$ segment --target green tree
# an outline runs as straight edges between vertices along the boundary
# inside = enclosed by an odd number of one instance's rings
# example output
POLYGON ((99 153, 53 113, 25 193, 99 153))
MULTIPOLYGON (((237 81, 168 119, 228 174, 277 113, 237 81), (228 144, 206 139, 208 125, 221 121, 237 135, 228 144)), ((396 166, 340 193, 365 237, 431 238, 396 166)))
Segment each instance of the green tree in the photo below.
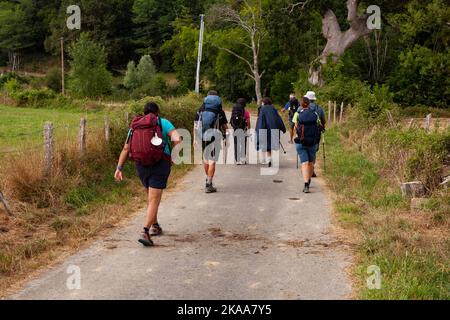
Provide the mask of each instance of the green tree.
POLYGON ((107 93, 111 90, 112 82, 112 77, 106 66, 107 64, 107 56, 104 47, 91 40, 89 34, 83 32, 80 36, 79 40, 72 44, 69 49, 71 71, 70 69, 70 75, 69 86, 72 92, 79 96, 95 98, 107 93))
POLYGON ((389 81, 390 87, 394 89, 396 101, 409 105, 421 104, 446 107, 450 102, 450 29, 447 24, 450 19, 450 6, 442 0, 430 0, 425 3, 415 0, 408 4, 404 12, 392 15, 391 21, 400 31, 401 43, 404 49, 399 56, 399 64, 389 81))
POLYGON ((34 31, 30 20, 21 4, 12 3, 4 1, 0 1, 0 49, 4 50, 8 52, 10 66, 13 72, 18 68, 18 51, 22 49, 29 48, 35 44, 34 31))
MULTIPOLYGON (((199 30, 193 26, 193 19, 185 17, 181 17, 174 22, 175 32, 171 39, 165 42, 161 48, 161 52, 166 56, 170 56, 172 61, 172 67, 176 73, 177 79, 185 90, 194 88, 195 82, 196 66, 199 35, 199 30)), ((205 58, 202 63, 205 68, 208 61, 213 56, 213 52, 209 52, 205 49, 205 58)))
POLYGON ((124 80, 124 86, 129 89, 136 89, 143 86, 146 83, 151 82, 156 75, 156 69, 153 62, 152 58, 148 55, 142 56, 138 65, 135 65, 134 61, 131 61, 128 63, 127 70, 124 80))
POLYGON ((156 74, 156 69, 153 61, 150 55, 146 55, 142 56, 139 63, 137 67, 137 72, 138 78, 141 84, 151 80, 156 74))
POLYGON ((48 8, 43 9, 42 14, 48 14, 48 20, 50 32, 45 41, 45 47, 50 53, 59 54, 60 37, 71 40, 75 39, 79 36, 81 32, 89 32, 91 39, 104 47, 110 61, 114 64, 118 64, 125 63, 130 60, 129 56, 133 54, 134 49, 131 40, 133 23, 132 22, 132 10, 133 1, 115 0, 104 0, 100 1, 84 0, 80 0, 76 3, 80 6, 81 12, 81 31, 77 30, 69 30, 66 25, 66 21, 68 17, 66 10, 68 6, 74 4, 72 0, 61 0, 57 7, 52 9, 48 8))
POLYGON ((140 84, 136 65, 134 61, 130 61, 127 66, 127 70, 124 79, 123 83, 126 88, 129 89, 134 89, 138 88, 140 84))

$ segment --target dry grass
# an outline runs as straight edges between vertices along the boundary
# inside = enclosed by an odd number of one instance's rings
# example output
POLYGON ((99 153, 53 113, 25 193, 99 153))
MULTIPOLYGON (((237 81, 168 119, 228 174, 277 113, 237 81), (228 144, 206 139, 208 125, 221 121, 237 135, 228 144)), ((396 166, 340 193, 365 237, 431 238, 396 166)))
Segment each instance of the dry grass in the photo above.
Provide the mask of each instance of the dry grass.
MULTIPOLYGON (((6 289, 28 276, 34 271, 55 262, 60 258, 83 247, 93 239, 106 233, 120 222, 136 212, 145 205, 145 197, 140 184, 136 178, 131 163, 126 166, 126 176, 129 177, 124 183, 116 184, 112 177, 118 152, 117 147, 122 143, 123 133, 121 129, 117 136, 117 142, 113 141, 110 146, 106 146, 101 132, 89 132, 86 152, 82 158, 78 150, 78 145, 72 141, 66 141, 57 145, 51 176, 43 176, 43 152, 28 153, 3 159, 0 168, 0 186, 11 205, 15 217, 9 217, 0 208, 0 296, 6 294, 6 289)), ((178 179, 189 170, 190 166, 181 166, 173 170, 171 186, 175 185, 174 179, 178 179)))

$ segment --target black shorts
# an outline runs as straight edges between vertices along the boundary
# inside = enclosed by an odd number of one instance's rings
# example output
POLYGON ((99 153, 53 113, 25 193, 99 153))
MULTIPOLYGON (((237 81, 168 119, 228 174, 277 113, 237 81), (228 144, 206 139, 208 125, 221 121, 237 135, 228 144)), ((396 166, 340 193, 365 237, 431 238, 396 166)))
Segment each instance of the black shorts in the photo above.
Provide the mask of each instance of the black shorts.
POLYGON ((165 159, 161 159, 159 162, 152 166, 144 166, 136 163, 136 167, 137 173, 144 187, 148 189, 149 188, 158 189, 162 190, 167 188, 167 184, 171 171, 171 163, 165 159))

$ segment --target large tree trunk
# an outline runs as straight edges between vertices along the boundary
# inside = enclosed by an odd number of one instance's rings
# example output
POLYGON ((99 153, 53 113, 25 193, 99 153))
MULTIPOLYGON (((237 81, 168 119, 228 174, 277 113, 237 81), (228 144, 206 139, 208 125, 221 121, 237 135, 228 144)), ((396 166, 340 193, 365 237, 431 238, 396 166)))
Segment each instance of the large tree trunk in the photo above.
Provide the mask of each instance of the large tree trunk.
POLYGON ((251 37, 253 56, 253 69, 252 71, 254 76, 255 86, 255 92, 257 100, 257 104, 260 105, 262 104, 262 99, 263 99, 262 95, 261 86, 261 79, 263 74, 260 74, 259 69, 259 45, 256 44, 254 34, 252 34, 251 37))
POLYGON ((254 74, 255 78, 255 92, 257 100, 258 105, 261 105, 262 103, 262 99, 263 99, 262 95, 261 86, 261 76, 257 73, 259 72, 255 72, 254 74))
POLYGON ((344 53, 351 46, 359 39, 364 36, 369 34, 373 31, 367 27, 367 20, 370 15, 357 16, 358 0, 347 0, 348 15, 347 20, 349 21, 350 27, 347 31, 342 31, 340 27, 336 16, 332 10, 327 11, 322 20, 322 31, 323 35, 327 40, 327 45, 318 59, 320 63, 318 66, 311 67, 309 81, 314 85, 323 85, 323 80, 321 74, 322 67, 328 63, 330 57, 335 63, 344 53))

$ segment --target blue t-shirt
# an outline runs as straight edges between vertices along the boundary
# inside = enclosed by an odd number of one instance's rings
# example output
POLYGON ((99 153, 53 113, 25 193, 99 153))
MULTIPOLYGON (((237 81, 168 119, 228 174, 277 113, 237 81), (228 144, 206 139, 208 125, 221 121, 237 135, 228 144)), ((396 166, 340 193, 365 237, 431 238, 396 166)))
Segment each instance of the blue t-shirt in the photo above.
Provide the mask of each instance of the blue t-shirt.
MULTIPOLYGON (((175 129, 174 125, 168 120, 163 118, 159 118, 161 121, 162 133, 163 137, 162 137, 164 145, 164 153, 165 153, 170 156, 171 154, 169 144, 170 140, 169 133, 175 129)), ((130 138, 132 134, 131 128, 128 132, 127 140, 129 143, 130 138)))

